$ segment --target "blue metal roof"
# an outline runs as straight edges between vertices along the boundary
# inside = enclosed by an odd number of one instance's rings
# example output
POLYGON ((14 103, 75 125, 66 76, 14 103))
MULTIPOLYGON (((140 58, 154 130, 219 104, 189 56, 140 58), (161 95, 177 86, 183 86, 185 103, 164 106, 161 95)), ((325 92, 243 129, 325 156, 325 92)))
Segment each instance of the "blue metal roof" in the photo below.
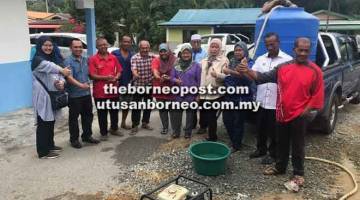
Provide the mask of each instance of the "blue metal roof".
POLYGON ((234 9, 180 9, 174 17, 170 21, 159 24, 161 26, 192 26, 196 25, 198 26, 221 25, 234 25, 251 24, 255 24, 256 20, 261 13, 261 8, 236 8, 234 9))

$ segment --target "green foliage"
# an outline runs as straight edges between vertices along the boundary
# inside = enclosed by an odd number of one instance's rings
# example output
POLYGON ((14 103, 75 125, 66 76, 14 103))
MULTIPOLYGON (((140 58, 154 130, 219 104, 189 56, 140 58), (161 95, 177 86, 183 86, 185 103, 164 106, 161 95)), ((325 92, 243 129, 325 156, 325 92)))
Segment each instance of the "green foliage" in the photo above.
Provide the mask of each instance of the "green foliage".
MULTIPOLYGON (((115 39, 114 32, 119 32, 120 35, 127 34, 136 37, 137 40, 146 39, 150 41, 154 46, 166 40, 165 29, 158 26, 159 23, 170 20, 176 13, 180 9, 224 8, 255 7, 261 7, 266 0, 95 0, 95 9, 97 33, 107 37, 111 44, 115 39), (119 26, 121 24, 125 25, 125 27, 119 26)), ((50 12, 60 12, 69 13, 77 19, 84 21, 84 12, 81 10, 75 10, 74 0, 48 0, 50 12)), ((360 0, 333 0, 332 11, 356 17, 360 16, 360 0)), ((322 9, 328 10, 328 0, 292 0, 293 2, 311 12, 322 9)), ((27 1, 28 10, 45 11, 45 0, 40 0, 36 1, 27 1)))

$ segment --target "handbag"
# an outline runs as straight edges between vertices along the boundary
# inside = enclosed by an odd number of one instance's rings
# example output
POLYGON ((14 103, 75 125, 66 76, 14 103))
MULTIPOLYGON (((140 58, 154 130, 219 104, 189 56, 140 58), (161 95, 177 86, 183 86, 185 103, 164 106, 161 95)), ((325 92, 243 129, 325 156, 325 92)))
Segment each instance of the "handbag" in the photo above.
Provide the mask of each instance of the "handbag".
POLYGON ((49 96, 51 101, 51 105, 53 110, 58 110, 64 107, 68 106, 68 93, 67 93, 64 91, 49 91, 48 89, 42 81, 34 75, 34 76, 37 80, 42 86, 45 89, 49 96))

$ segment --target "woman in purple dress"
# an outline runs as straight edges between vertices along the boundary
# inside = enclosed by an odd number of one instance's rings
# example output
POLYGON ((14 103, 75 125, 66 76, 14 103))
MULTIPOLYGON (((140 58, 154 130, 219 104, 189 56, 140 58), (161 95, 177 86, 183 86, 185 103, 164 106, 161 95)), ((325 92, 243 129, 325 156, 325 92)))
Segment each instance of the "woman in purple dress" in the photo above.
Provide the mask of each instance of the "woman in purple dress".
MULTIPOLYGON (((196 62, 192 62, 192 47, 189 45, 184 45, 181 49, 180 53, 180 57, 171 74, 171 81, 179 87, 200 87, 201 69, 200 65, 196 62)), ((174 110, 170 113, 172 125, 173 133, 172 137, 175 138, 181 137, 180 136, 182 124, 182 114, 184 110, 174 110)), ((194 120, 196 115, 196 110, 190 109, 185 110, 186 112, 185 133, 184 137, 188 139, 191 138, 192 129, 194 120)), ((174 101, 181 102, 187 102, 191 103, 197 100, 197 94, 186 94, 182 96, 179 94, 177 94, 174 101)))

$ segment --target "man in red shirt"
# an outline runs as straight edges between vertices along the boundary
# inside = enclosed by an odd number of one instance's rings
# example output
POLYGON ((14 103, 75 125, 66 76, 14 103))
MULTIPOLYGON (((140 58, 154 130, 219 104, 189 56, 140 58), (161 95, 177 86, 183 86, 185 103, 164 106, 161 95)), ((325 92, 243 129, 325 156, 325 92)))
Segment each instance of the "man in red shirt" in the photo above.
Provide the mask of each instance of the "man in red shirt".
POLYGON ((121 74, 122 68, 117 59, 114 55, 110 54, 107 50, 108 46, 108 41, 104 38, 101 37, 96 40, 96 46, 98 50, 97 54, 89 58, 89 73, 90 77, 93 81, 93 94, 98 113, 98 119, 100 130, 101 140, 107 140, 108 136, 108 124, 107 119, 108 111, 110 114, 111 126, 110 130, 110 134, 118 136, 122 136, 118 129, 118 115, 119 109, 115 108, 108 109, 105 102, 109 101, 113 104, 119 101, 119 93, 111 94, 110 91, 107 93, 105 93, 104 85, 110 86, 111 83, 114 87, 118 87, 118 81, 121 74), (102 106, 103 103, 106 106, 102 106))
POLYGON ((294 60, 280 65, 268 72, 264 73, 256 72, 243 66, 238 68, 239 72, 255 80, 259 84, 270 82, 278 83, 278 90, 276 110, 276 117, 278 125, 277 133, 278 143, 278 147, 277 151, 278 157, 275 167, 271 167, 263 171, 265 175, 285 174, 289 158, 290 142, 292 143, 292 161, 294 178, 290 181, 298 186, 302 186, 304 182, 304 177, 305 139, 306 127, 307 121, 316 114, 317 111, 322 109, 324 102, 324 87, 322 71, 316 64, 308 60, 311 47, 311 43, 308 38, 302 37, 296 40, 294 50, 296 56, 294 60))

